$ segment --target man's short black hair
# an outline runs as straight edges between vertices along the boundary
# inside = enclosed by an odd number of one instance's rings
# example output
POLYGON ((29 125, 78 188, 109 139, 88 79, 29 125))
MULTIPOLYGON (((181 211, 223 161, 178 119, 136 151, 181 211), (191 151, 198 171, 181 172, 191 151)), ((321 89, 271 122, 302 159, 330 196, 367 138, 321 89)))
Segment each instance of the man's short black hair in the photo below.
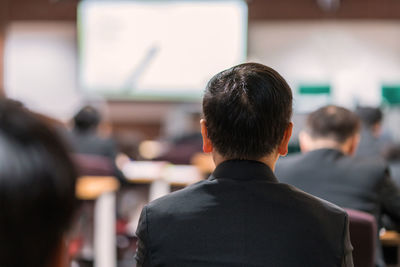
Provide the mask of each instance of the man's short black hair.
POLYGON ((357 115, 351 111, 345 108, 333 105, 329 105, 318 109, 314 112, 310 113, 306 121, 306 131, 314 138, 322 138, 331 139, 337 142, 342 143, 355 134, 359 131, 360 121, 357 115))
POLYGON ((230 159, 258 159, 271 153, 280 143, 291 120, 292 108, 292 92, 285 80, 273 69, 258 63, 245 63, 223 71, 215 75, 208 83, 203 100, 203 109, 208 135, 214 148, 223 156, 230 159))
POLYGON ((101 118, 100 114, 98 110, 91 106, 84 106, 84 107, 80 109, 76 115, 74 117, 74 126, 76 130, 81 131, 85 131, 92 130, 96 128, 100 122, 101 118))
POLYGON ((77 203, 75 196, 75 188, 76 174, 75 169, 60 139, 55 131, 18 103, 1 98, 0 103, 0 236, 0 266, 11 266, 15 267, 30 266, 48 266, 58 249, 63 235, 66 231, 73 216, 77 203))
POLYGON ((383 117, 382 111, 378 108, 376 107, 358 106, 355 111, 355 112, 359 117, 361 119, 362 123, 365 127, 369 128, 373 126, 382 121, 383 117))

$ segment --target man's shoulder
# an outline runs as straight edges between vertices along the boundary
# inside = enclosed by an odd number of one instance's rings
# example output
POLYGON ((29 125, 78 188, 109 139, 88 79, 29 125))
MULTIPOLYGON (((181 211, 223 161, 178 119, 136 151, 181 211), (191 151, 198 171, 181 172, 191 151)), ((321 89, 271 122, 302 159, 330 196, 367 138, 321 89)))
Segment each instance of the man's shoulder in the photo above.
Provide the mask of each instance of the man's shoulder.
MULTIPOLYGON (((275 263, 285 263, 284 251, 288 244, 295 249, 300 256, 304 256, 304 266, 322 266, 322 262, 330 262, 341 257, 343 253, 342 249, 343 237, 347 221, 347 216, 344 210, 330 203, 312 196, 289 185, 273 182, 256 180, 248 181, 235 181, 223 179, 224 180, 205 180, 151 202, 146 207, 142 216, 146 219, 146 228, 143 232, 148 233, 151 245, 165 248, 166 255, 172 249, 176 251, 192 252, 197 256, 204 252, 205 259, 209 257, 210 253, 217 251, 218 257, 227 255, 241 247, 251 247, 244 255, 246 260, 255 256, 261 262, 271 260, 271 264, 275 263), (321 260, 317 265, 318 259, 309 259, 304 255, 309 251, 318 251, 321 260), (265 255, 265 250, 270 253, 265 255), (309 262, 315 265, 305 264, 309 262)), ((232 266, 226 264, 222 266, 232 266)))
POLYGON ((313 167, 314 161, 307 158, 306 159, 306 154, 298 153, 297 153, 279 159, 276 164, 275 169, 275 173, 279 181, 289 182, 286 179, 297 175, 299 168, 304 169, 308 169, 313 167))
POLYGON ((360 174, 361 178, 366 177, 369 179, 373 179, 378 182, 385 178, 389 172, 389 168, 387 163, 381 158, 377 157, 374 158, 370 157, 361 157, 356 156, 352 157, 348 157, 345 164, 343 164, 343 168, 347 168, 352 170, 352 173, 356 174, 360 174))
POLYGON ((166 210, 170 208, 174 208, 174 205, 185 206, 183 205, 188 204, 187 200, 193 200, 194 198, 198 198, 201 194, 200 192, 203 185, 209 183, 209 180, 203 180, 198 182, 181 189, 168 194, 152 201, 146 205, 148 209, 155 209, 166 210))
POLYGON ((349 162, 352 164, 356 164, 360 166, 364 166, 366 169, 367 167, 374 168, 378 168, 383 169, 387 168, 388 165, 386 161, 380 156, 372 157, 359 156, 355 155, 357 156, 348 157, 349 162))
POLYGON ((338 169, 342 168, 346 170, 360 170, 371 171, 371 174, 378 174, 384 172, 388 167, 387 163, 380 157, 369 157, 351 156, 342 154, 332 150, 327 150, 323 151, 314 151, 303 154, 298 153, 281 159, 277 162, 277 170, 280 171, 283 169, 289 170, 296 169, 296 167, 305 168, 320 168, 324 163, 326 168, 333 168, 338 169), (326 152, 324 154, 320 152, 326 152))
POLYGON ((317 211, 325 211, 327 215, 328 214, 337 215, 346 215, 346 213, 343 209, 336 205, 330 202, 323 199, 317 197, 301 190, 294 186, 288 184, 282 183, 280 184, 284 186, 285 186, 290 193, 288 193, 288 194, 293 201, 297 201, 297 204, 301 203, 305 207, 310 208, 317 211))
MULTIPOLYGON (((151 211, 153 215, 157 214, 159 216, 174 216, 176 215, 194 211, 205 208, 203 206, 210 196, 206 191, 213 190, 223 190, 222 185, 216 181, 204 180, 155 200, 147 204, 147 209, 151 211)), ((314 214, 318 217, 323 214, 322 219, 323 217, 330 218, 335 217, 341 219, 346 214, 343 209, 327 201, 316 197, 288 184, 280 183, 276 183, 274 189, 275 191, 272 195, 270 191, 265 192, 257 205, 263 205, 262 201, 271 202, 275 202, 283 207, 291 206, 292 204, 296 205, 294 209, 301 213, 302 212, 311 216, 314 214)), ((255 187, 259 187, 258 191, 263 188, 258 185, 254 184, 255 187)))
POLYGON ((301 153, 294 153, 296 154, 292 154, 279 159, 277 162, 277 166, 282 165, 294 164, 300 162, 305 159, 305 154, 301 153))

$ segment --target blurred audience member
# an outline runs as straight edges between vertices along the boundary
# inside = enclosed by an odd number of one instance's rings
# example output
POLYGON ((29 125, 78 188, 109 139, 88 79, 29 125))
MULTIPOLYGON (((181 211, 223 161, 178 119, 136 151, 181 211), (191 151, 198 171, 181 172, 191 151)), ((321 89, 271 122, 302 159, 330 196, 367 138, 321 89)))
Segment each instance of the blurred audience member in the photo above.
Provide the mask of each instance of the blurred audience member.
POLYGON ((78 163, 81 167, 82 174, 95 175, 99 173, 90 173, 90 170, 83 170, 86 165, 91 167, 88 168, 100 170, 100 174, 107 174, 107 168, 108 170, 108 175, 114 175, 121 181, 125 180, 124 176, 117 166, 115 161, 117 154, 117 147, 113 139, 99 136, 98 131, 98 127, 101 121, 101 117, 100 112, 93 107, 89 106, 85 106, 74 116, 73 120, 74 126, 68 138, 72 148, 73 152, 77 154, 76 159, 78 163), (97 164, 103 165, 93 168, 90 165, 97 164))
POLYGON ((202 152, 202 138, 200 130, 200 123, 201 116, 199 112, 190 112, 188 115, 188 125, 186 131, 175 137, 168 143, 166 151, 155 159, 156 160, 168 161, 174 164, 190 164, 193 157, 198 153, 202 152))
POLYGON ((356 154, 357 156, 366 157, 382 157, 382 153, 385 147, 385 142, 381 139, 382 125, 383 115, 382 111, 378 108, 370 107, 357 107, 355 112, 361 120, 360 142, 356 154))
POLYGON ((397 184, 400 188, 400 145, 393 145, 384 150, 383 155, 384 159, 385 158, 389 165, 390 171, 390 173, 393 179, 397 184))
POLYGON ((99 111, 93 107, 89 106, 85 106, 74 116, 73 121, 74 125, 72 133, 74 138, 72 141, 75 149, 78 153, 87 154, 91 154, 104 156, 110 158, 114 158, 116 154, 116 148, 112 139, 103 138, 99 136, 97 131, 101 120, 101 116, 99 111))
MULTIPOLYGON (((276 172, 281 182, 291 184, 311 194, 336 204, 342 207, 364 211, 374 215, 379 225, 383 214, 386 214, 396 222, 400 224, 400 193, 394 182, 389 175, 386 165, 382 160, 351 157, 355 152, 358 144, 360 123, 357 115, 347 109, 335 106, 326 106, 313 112, 308 116, 305 129, 300 134, 300 144, 303 154, 289 157, 278 162, 276 172)), ((384 266, 380 252, 378 251, 377 258, 379 262, 378 266, 384 266)))
POLYGON ((0 266, 11 267, 41 266, 48 267, 67 267, 66 240, 65 235, 71 222, 77 203, 75 196, 75 186, 76 176, 75 169, 61 141, 53 129, 48 126, 32 113, 23 108, 21 104, 5 99, 0 99, 0 206, 0 266))

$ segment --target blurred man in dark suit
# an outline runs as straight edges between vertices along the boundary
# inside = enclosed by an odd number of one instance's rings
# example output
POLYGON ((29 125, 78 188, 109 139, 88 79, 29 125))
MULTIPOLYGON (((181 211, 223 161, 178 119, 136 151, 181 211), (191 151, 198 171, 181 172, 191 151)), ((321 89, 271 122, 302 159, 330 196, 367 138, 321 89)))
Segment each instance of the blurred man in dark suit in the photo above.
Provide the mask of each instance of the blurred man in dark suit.
POLYGON ((117 152, 115 143, 112 139, 108 138, 100 137, 98 133, 98 127, 101 121, 101 116, 98 110, 91 106, 85 106, 77 112, 73 118, 74 126, 71 135, 72 135, 71 142, 74 149, 77 153, 95 155, 106 157, 111 159, 115 159, 117 152))
POLYGON ((376 158, 382 157, 383 153, 387 147, 390 143, 388 139, 386 142, 381 138, 382 126, 383 115, 382 111, 378 108, 372 107, 360 107, 362 106, 356 108, 355 113, 357 114, 361 121, 360 142, 355 155, 362 157, 369 157, 376 158))
POLYGON ((111 138, 107 137, 103 137, 98 134, 98 127, 101 121, 101 115, 98 110, 91 106, 85 106, 77 112, 73 118, 74 127, 67 137, 67 140, 78 164, 79 170, 81 175, 113 175, 119 179, 123 183, 125 182, 125 178, 122 172, 117 166, 115 161, 118 152, 116 142, 111 138), (103 166, 94 166, 94 168, 87 168, 86 161, 95 162, 90 164, 91 165, 99 164, 103 166))
MULTIPOLYGON (((356 151, 359 138, 360 121, 356 114, 344 108, 333 106, 326 106, 310 114, 307 119, 305 129, 299 134, 301 150, 303 154, 286 158, 277 163, 276 174, 282 182, 293 185, 311 194, 343 207, 364 211, 374 215, 379 225, 381 221, 382 214, 388 214, 395 222, 400 223, 400 192, 390 177, 386 166, 383 161, 375 159, 363 159, 351 157, 356 151)), ((384 265, 378 252, 378 258, 380 266, 384 265)))
POLYGON ((279 183, 273 172, 276 162, 280 155, 285 155, 292 130, 291 116, 292 110, 292 93, 285 80, 275 70, 260 64, 248 63, 233 67, 214 76, 207 85, 203 101, 204 118, 201 122, 204 152, 212 154, 217 167, 208 180, 203 181, 161 198, 144 207, 137 231, 138 247, 136 258, 139 266, 189 266, 193 267, 278 266, 294 267, 299 266, 353 266, 348 231, 348 219, 346 213, 338 207, 314 197, 288 185, 279 183))

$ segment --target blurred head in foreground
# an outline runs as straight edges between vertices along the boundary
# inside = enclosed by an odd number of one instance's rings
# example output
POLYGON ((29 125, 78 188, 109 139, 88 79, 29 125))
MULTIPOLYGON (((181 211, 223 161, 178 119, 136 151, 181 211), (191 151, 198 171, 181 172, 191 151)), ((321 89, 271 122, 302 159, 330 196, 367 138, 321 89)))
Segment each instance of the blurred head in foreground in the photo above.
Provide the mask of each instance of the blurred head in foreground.
POLYGON ((65 246, 64 235, 68 228, 76 208, 75 187, 76 175, 74 167, 61 141, 54 131, 20 104, 11 100, 0 99, 0 237, 0 266, 5 267, 34 266, 55 267, 62 266, 63 250, 65 246))
POLYGON ((360 121, 356 114, 347 109, 340 107, 331 105, 320 108, 308 115, 305 128, 299 135, 301 151, 305 152, 317 149, 328 148, 337 149, 348 155, 353 155, 356 151, 359 140, 360 121))
POLYGON ((214 76, 207 85, 203 101, 204 120, 201 121, 203 140, 203 152, 212 152, 216 162, 231 159, 254 160, 263 160, 268 159, 272 161, 276 160, 279 156, 287 154, 287 144, 291 135, 292 127, 291 119, 292 111, 292 92, 285 80, 274 70, 261 64, 253 63, 245 63, 221 72, 214 76))

